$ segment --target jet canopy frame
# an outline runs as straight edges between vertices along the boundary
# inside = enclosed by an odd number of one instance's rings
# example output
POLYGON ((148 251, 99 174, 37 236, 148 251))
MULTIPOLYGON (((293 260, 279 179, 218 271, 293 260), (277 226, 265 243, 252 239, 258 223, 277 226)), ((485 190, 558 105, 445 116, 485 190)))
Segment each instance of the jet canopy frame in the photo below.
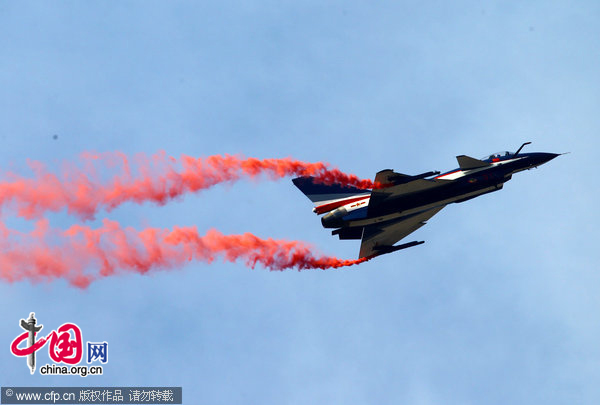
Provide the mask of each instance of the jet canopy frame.
POLYGON ((502 152, 497 152, 487 156, 486 156, 480 159, 482 160, 485 161, 490 161, 494 159, 508 157, 513 155, 511 152, 507 151, 500 151, 502 152))
POLYGON ((485 161, 493 161, 496 159, 509 158, 507 157, 517 156, 522 149, 527 145, 531 144, 531 142, 524 142, 518 149, 515 153, 513 153, 509 151, 503 151, 494 153, 490 155, 488 155, 480 159, 480 160, 485 161))

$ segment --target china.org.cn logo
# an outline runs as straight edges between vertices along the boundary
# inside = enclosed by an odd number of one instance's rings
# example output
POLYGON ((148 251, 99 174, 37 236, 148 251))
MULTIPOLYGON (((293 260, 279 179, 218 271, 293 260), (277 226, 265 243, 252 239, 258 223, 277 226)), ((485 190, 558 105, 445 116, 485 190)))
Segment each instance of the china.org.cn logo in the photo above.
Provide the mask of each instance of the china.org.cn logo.
MULTIPOLYGON (((36 367, 36 354, 43 346, 48 345, 48 355, 55 364, 46 364, 40 368, 40 375, 79 375, 83 377, 90 375, 102 375, 104 368, 100 365, 79 365, 83 358, 83 342, 81 329, 75 323, 65 323, 45 336, 36 339, 37 335, 42 329, 44 325, 38 325, 33 311, 27 320, 21 319, 19 326, 26 331, 14 339, 10 347, 12 354, 18 357, 26 357, 27 363, 31 373, 34 374, 36 367), (24 348, 23 341, 27 342, 24 348)), ((97 362, 107 364, 108 342, 87 342, 86 344, 87 354, 85 363, 90 364, 97 362)))

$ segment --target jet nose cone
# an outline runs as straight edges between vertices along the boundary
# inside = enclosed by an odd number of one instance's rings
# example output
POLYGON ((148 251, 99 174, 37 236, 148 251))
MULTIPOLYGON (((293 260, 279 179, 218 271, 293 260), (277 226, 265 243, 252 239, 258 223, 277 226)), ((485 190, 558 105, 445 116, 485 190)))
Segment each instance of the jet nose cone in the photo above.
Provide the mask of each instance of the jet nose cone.
POLYGON ((548 162, 549 161, 555 158, 561 154, 549 153, 532 153, 531 156, 530 166, 532 166, 536 167, 548 162))
POLYGON ((550 161, 556 157, 561 155, 559 154, 561 153, 544 153, 543 159, 544 159, 543 163, 549 162, 550 161))
POLYGON ((561 154, 549 153, 542 153, 540 157, 541 157, 541 163, 539 164, 543 164, 555 158, 561 154))

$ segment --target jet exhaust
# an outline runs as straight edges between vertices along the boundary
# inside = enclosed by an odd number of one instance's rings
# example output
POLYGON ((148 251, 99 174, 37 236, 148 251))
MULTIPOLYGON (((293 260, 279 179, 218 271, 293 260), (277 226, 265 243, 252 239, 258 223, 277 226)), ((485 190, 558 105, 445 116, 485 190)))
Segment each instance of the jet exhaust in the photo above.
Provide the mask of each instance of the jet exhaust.
POLYGON ((110 276, 126 273, 145 274, 152 271, 179 268, 191 261, 210 263, 219 259, 225 262, 242 262, 250 268, 260 265, 272 271, 340 268, 361 263, 369 259, 344 260, 329 256, 315 254, 312 246, 303 242, 260 238, 250 233, 235 235, 225 235, 214 229, 201 236, 195 227, 175 227, 171 229, 149 228, 139 230, 129 227, 123 228, 118 222, 105 219, 101 227, 95 229, 82 225, 74 225, 65 230, 51 229, 47 219, 36 221, 35 229, 27 233, 11 230, 0 222, 0 278, 9 282, 28 280, 33 282, 52 281, 58 279, 65 279, 73 286, 85 288, 95 281, 110 276))
POLYGON ((91 220, 102 210, 109 211, 126 202, 165 204, 188 193, 194 193, 222 183, 232 183, 243 178, 258 179, 277 179, 289 176, 312 176, 324 184, 336 183, 365 189, 373 186, 372 182, 344 173, 324 162, 309 163, 290 158, 278 159, 260 159, 229 155, 217 155, 200 158, 182 155, 178 160, 161 152, 150 156, 141 154, 130 157, 120 152, 100 153, 83 153, 77 162, 64 162, 60 173, 47 169, 41 162, 28 161, 32 174, 29 178, 9 171, 0 175, 0 206, 3 210, 0 219, 0 279, 10 282, 25 280, 36 282, 64 279, 74 286, 85 288, 98 279, 122 273, 145 273, 158 270, 178 268, 191 261, 210 263, 214 261, 241 262, 252 268, 258 265, 273 271, 340 268, 361 263, 367 259, 345 260, 316 253, 310 244, 299 241, 264 239, 250 233, 225 235, 213 229, 201 236, 196 227, 148 228, 140 230, 122 226, 116 221, 104 219, 100 227, 93 228, 82 223, 63 229, 52 228, 45 214, 62 210, 82 220, 91 220), (32 232, 23 232, 7 228, 3 220, 9 212, 36 222, 32 232))
POLYGON ((34 176, 26 177, 13 173, 3 173, 0 183, 0 207, 15 205, 19 216, 29 219, 40 219, 46 211, 55 212, 65 209, 70 214, 86 220, 91 219, 101 210, 109 211, 126 202, 142 203, 151 202, 161 205, 188 193, 194 193, 222 183, 232 183, 243 178, 255 179, 264 176, 269 179, 277 179, 289 176, 314 176, 316 181, 329 185, 334 183, 366 189, 379 187, 370 180, 361 179, 354 175, 345 173, 325 162, 308 163, 290 158, 276 159, 264 159, 248 158, 237 155, 216 155, 205 157, 195 157, 184 155, 177 159, 160 152, 150 156, 141 154, 130 157, 119 151, 99 154, 86 152, 80 156, 79 162, 65 162, 60 175, 48 170, 40 161, 27 162, 34 176))

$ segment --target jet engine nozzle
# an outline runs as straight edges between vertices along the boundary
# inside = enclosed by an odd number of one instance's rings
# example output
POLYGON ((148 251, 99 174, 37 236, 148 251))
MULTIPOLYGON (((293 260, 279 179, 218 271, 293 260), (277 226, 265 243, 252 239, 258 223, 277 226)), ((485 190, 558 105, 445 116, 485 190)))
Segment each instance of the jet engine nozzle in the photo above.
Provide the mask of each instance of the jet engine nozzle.
POLYGON ((348 210, 344 207, 340 207, 328 213, 321 218, 321 221, 324 228, 338 228, 343 226, 343 217, 348 214, 348 210))

